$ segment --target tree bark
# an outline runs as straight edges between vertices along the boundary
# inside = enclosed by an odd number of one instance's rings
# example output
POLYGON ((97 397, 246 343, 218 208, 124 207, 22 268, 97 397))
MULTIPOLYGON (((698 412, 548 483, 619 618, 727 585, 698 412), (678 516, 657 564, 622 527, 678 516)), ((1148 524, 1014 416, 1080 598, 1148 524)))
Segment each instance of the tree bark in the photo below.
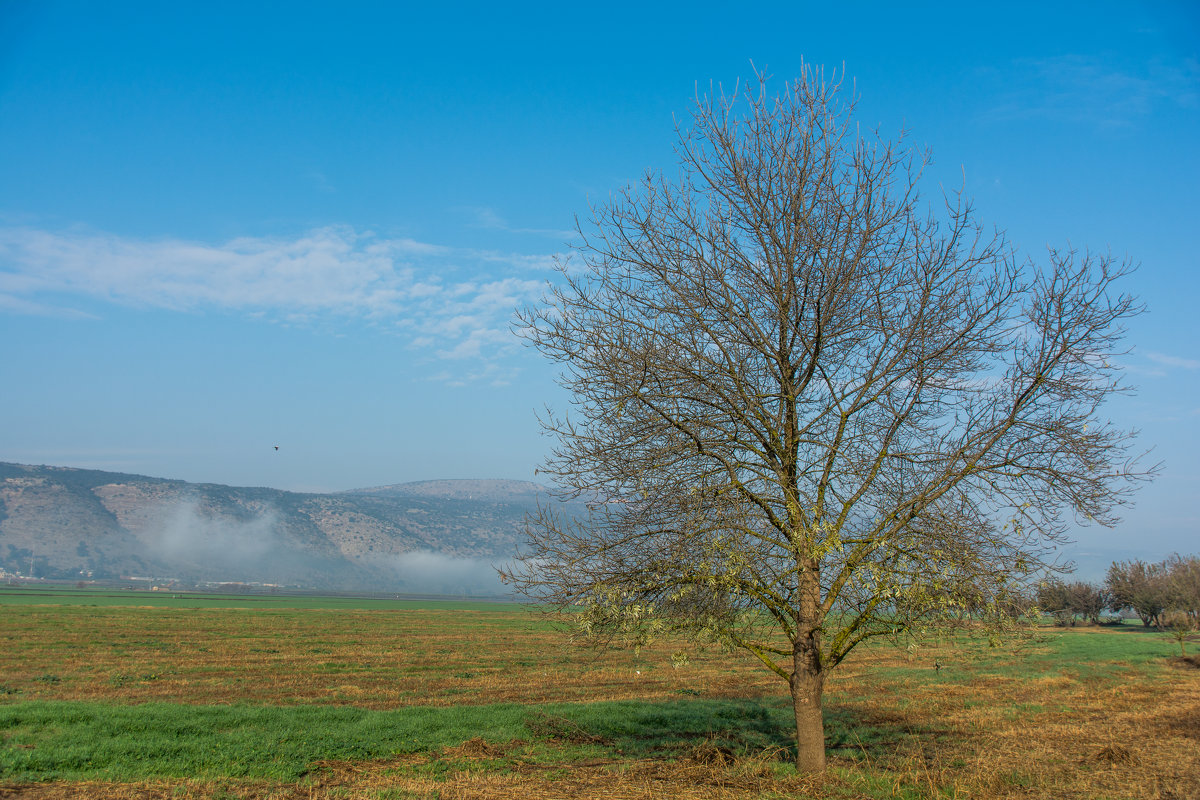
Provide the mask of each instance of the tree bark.
POLYGON ((822 699, 825 674, 821 666, 815 640, 797 642, 794 648, 794 668, 790 683, 796 726, 796 740, 797 744, 796 767, 800 773, 824 773, 826 761, 822 699))

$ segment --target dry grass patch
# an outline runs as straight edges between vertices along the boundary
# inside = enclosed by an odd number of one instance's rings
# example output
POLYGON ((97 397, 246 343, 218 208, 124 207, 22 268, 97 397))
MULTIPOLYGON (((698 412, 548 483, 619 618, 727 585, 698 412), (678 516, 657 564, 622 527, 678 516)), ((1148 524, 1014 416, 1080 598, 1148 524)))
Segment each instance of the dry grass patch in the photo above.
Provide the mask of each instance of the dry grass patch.
POLYGON ((243 702, 257 704, 333 703, 380 709, 408 706, 665 698, 690 688, 714 696, 752 696, 778 690, 778 679, 764 674, 751 660, 714 651, 698 653, 685 671, 670 668, 671 643, 647 650, 638 659, 623 650, 597 651, 565 643, 561 634, 544 625, 533 629, 530 616, 512 607, 492 612, 464 610, 430 611, 194 609, 12 606, 0 659, 0 673, 5 689, 25 699, 83 700, 128 703, 160 701, 202 704, 243 702))
POLYGON ((771 798, 1129 798, 1137 800, 1200 798, 1200 669, 1171 656, 1171 643, 1140 631, 1054 631, 1014 652, 944 643, 908 652, 881 646, 863 650, 833 675, 827 694, 832 771, 823 785, 790 774, 782 748, 740 752, 715 737, 698 737, 668 751, 644 753, 570 718, 569 711, 542 712, 537 704, 553 701, 635 700, 686 704, 695 698, 778 698, 783 684, 747 659, 713 650, 697 654, 686 667, 672 668, 669 656, 677 642, 633 653, 572 647, 557 633, 516 609, 411 611, 148 609, 9 606, 0 651, 0 702, 31 699, 96 700, 120 704, 159 700, 190 704, 334 704, 380 709, 515 702, 530 705, 530 741, 497 742, 474 739, 433 751, 363 762, 317 761, 303 783, 180 780, 113 783, 0 784, 0 798, 129 800, 482 798, 771 798), (1112 658, 1087 656, 1089 649, 1130 642, 1143 649, 1114 648, 1112 658))

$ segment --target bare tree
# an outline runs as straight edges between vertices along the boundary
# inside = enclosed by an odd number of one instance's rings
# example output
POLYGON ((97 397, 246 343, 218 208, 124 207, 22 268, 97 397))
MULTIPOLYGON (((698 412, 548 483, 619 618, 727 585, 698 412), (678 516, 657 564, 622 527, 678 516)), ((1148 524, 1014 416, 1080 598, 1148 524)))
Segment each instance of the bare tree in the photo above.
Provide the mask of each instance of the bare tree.
POLYGON ((1162 627, 1162 614, 1172 606, 1172 589, 1169 570, 1165 562, 1148 564, 1138 559, 1127 562, 1113 562, 1107 573, 1106 584, 1111 600, 1111 607, 1115 612, 1130 608, 1139 616, 1145 627, 1162 627))
POLYGON ((1168 576, 1169 590, 1169 602, 1171 607, 1187 616, 1193 626, 1200 629, 1200 556, 1195 555, 1185 556, 1173 554, 1165 562, 1168 576))
POLYGON ((1064 627, 1073 626, 1075 619, 1075 611, 1072 605, 1071 591, 1061 579, 1056 578, 1041 582, 1037 589, 1036 596, 1039 609, 1042 613, 1051 615, 1057 624, 1064 627))
POLYGON ((1067 586, 1070 593, 1070 606, 1073 612, 1092 624, 1100 624, 1102 614, 1111 604, 1111 596, 1106 589, 1086 582, 1076 581, 1067 586))
POLYGON ((1131 434, 1114 428, 1097 413, 1103 400, 1122 388, 1112 357, 1137 302, 1111 287, 1130 265, 1076 250, 1051 251, 1044 266, 1018 262, 1002 235, 984 231, 959 193, 928 209, 917 191, 927 156, 904 143, 861 134, 852 121, 854 101, 818 71, 809 70, 775 97, 762 76, 744 90, 699 96, 689 125, 679 128, 677 178, 653 174, 591 211, 575 265, 567 264, 541 304, 518 313, 518 332, 563 369, 561 384, 574 396, 571 412, 542 419, 557 443, 543 468, 564 494, 592 502, 592 518, 574 522, 546 512, 531 520, 529 553, 506 577, 528 596, 558 607, 583 607, 579 623, 594 634, 682 631, 749 650, 788 685, 794 705, 798 769, 824 769, 822 694, 828 674, 860 643, 946 620, 1002 616, 1030 573, 1044 571, 1065 528, 1064 510, 1107 524, 1140 477, 1125 459, 1131 434))

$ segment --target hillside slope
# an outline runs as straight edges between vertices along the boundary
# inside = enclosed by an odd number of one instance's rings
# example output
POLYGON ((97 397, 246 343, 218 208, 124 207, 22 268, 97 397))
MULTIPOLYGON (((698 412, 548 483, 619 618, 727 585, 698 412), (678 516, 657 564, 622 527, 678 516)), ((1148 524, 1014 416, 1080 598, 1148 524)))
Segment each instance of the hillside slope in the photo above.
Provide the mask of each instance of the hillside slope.
POLYGON ((360 589, 481 594, 500 593, 492 565, 512 555, 522 545, 525 513, 550 500, 543 486, 519 481, 429 481, 323 494, 306 494, 259 487, 231 487, 93 470, 0 463, 0 568, 8 573, 58 579, 115 578, 132 575, 174 579, 184 582, 256 582, 342 590, 360 589))

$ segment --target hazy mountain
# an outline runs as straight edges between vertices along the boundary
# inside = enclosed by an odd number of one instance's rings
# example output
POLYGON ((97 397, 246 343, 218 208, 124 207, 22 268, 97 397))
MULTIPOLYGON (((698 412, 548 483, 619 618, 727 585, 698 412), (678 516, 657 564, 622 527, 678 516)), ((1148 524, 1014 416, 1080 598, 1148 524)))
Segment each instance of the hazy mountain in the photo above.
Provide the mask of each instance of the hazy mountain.
POLYGON ((93 470, 0 463, 0 569, 10 573, 60 579, 142 576, 196 583, 213 581, 270 583, 326 589, 485 594, 502 593, 493 566, 511 556, 522 544, 525 515, 539 504, 551 502, 544 487, 528 482, 500 480, 427 481, 325 494, 297 493, 258 487, 231 487, 93 470))
POLYGON ((351 490, 347 494, 365 494, 381 496, 420 496, 447 499, 484 501, 511 503, 515 501, 534 503, 546 496, 546 488, 532 482, 509 480, 431 480, 351 490))

